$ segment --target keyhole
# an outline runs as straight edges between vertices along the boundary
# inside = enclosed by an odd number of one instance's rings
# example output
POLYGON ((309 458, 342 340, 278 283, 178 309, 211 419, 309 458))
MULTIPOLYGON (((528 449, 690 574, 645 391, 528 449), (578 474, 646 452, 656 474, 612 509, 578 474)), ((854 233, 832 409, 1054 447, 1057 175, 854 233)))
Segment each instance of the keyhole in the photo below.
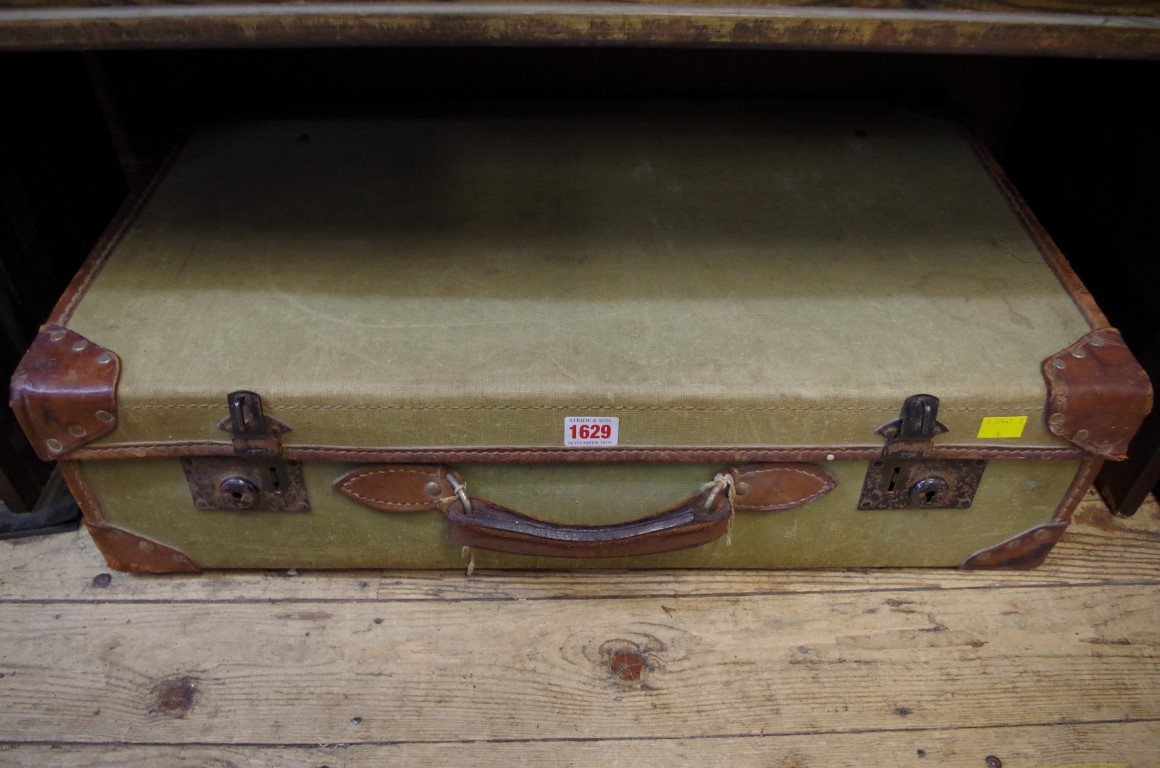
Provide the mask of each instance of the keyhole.
POLYGON ((914 506, 921 507, 940 506, 950 494, 950 485, 944 478, 937 477, 928 477, 920 480, 910 487, 909 492, 910 503, 914 506))
POLYGON ((887 489, 888 492, 893 492, 895 490, 901 470, 901 466, 894 466, 887 489))
POLYGON ((251 479, 243 476, 231 476, 223 479, 219 485, 220 499, 238 509, 246 509, 253 508, 259 499, 260 489, 251 479))

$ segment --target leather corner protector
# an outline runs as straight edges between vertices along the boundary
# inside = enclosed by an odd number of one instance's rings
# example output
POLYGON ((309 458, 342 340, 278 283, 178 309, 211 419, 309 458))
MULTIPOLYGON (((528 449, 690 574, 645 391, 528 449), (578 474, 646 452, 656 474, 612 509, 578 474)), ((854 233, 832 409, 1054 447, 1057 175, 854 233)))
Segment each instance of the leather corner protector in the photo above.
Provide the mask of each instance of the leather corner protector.
POLYGON ((1125 460, 1129 442, 1152 407, 1152 389, 1147 375, 1125 344, 1118 330, 1107 328, 1090 332, 1074 344, 1043 361, 1042 370, 1047 386, 1047 426, 1051 433, 1068 441, 1092 455, 1112 460, 1125 460))
POLYGON ((440 501, 454 496, 454 490, 447 477, 446 468, 438 465, 410 465, 400 464, 360 468, 339 477, 333 485, 334 489, 361 504, 376 510, 391 512, 411 512, 430 511, 440 509, 440 501))
POLYGON ((1041 565, 1051 550, 1060 539, 1068 526, 1067 521, 1053 521, 1036 527, 987 549, 981 550, 971 555, 961 564, 960 568, 967 569, 1001 568, 1010 569, 1031 569, 1041 565))
POLYGON ((57 459, 115 430, 117 422, 116 389, 121 367, 120 357, 72 331, 58 326, 44 326, 24 356, 12 377, 10 406, 37 454, 46 461, 57 459))
POLYGON ((781 464, 757 464, 738 467, 735 471, 735 489, 734 508, 738 511, 776 511, 790 509, 808 504, 831 491, 837 484, 836 479, 826 471, 816 466, 808 464, 785 463, 781 464))
POLYGON ((201 569, 183 552, 145 537, 105 523, 86 522, 86 526, 110 568, 133 573, 200 573, 201 569))

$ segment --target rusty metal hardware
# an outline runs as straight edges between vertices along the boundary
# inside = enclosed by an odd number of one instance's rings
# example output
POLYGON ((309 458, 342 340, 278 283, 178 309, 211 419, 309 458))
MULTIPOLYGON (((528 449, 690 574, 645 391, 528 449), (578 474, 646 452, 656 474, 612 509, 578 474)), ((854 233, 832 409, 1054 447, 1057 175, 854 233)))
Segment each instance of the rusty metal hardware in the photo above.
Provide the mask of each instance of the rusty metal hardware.
POLYGON ((248 459, 236 457, 187 457, 181 461, 195 507, 200 510, 236 510, 310 512, 309 501, 299 462, 274 459, 248 459))
POLYGON ((881 459, 871 462, 867 470, 858 506, 862 510, 917 509, 965 509, 971 506, 986 465, 984 460, 954 460, 925 458, 933 448, 933 437, 949 430, 937 419, 938 397, 921 394, 908 397, 901 410, 899 419, 880 428, 877 432, 886 438, 881 459))
POLYGON ((232 436, 235 453, 240 456, 275 457, 281 454, 280 436, 292 430, 281 421, 264 415, 261 398, 257 393, 243 390, 230 393, 227 398, 229 415, 219 423, 218 427, 232 436))
POLYGON ((910 487, 908 494, 912 506, 928 507, 941 505, 950 495, 950 484, 941 476, 933 475, 919 480, 910 487))
POLYGON ((256 505, 261 491, 256 484, 247 477, 237 476, 230 476, 220 482, 218 497, 241 509, 251 509, 256 505))
POLYGON ((905 458, 924 455, 931 449, 933 437, 948 431, 947 427, 936 419, 940 400, 933 395, 919 394, 908 397, 901 408, 900 418, 878 429, 877 433, 886 437, 883 455, 901 458, 905 458))
POLYGON ((870 463, 864 482, 858 508, 864 510, 911 509, 965 509, 971 506, 986 465, 985 460, 901 459, 880 459, 870 463))

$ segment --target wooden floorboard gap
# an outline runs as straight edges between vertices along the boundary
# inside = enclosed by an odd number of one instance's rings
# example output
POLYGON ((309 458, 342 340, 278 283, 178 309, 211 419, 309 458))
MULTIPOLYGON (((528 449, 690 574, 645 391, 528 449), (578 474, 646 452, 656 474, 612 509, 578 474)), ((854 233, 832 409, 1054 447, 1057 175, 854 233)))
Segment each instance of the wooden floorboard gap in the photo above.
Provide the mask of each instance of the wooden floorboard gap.
POLYGON ((449 746, 490 745, 589 744, 633 742, 700 741, 808 737, 915 734, 1050 728, 1160 723, 1160 717, 1094 720, 1071 720, 1056 722, 1006 724, 988 723, 969 725, 903 728, 838 729, 791 731, 771 731, 760 733, 735 733, 630 737, 550 737, 537 739, 381 740, 354 740, 337 744, 301 743, 219 742, 186 741, 181 742, 67 741, 18 741, 10 740, 0 741, 0 746, 91 747, 207 748, 272 749, 290 750, 303 749, 346 749, 364 747, 449 746))
POLYGON ((573 602, 647 600, 661 599, 704 600, 729 598, 794 597, 826 595, 859 595, 870 594, 996 591, 1034 589, 1060 589, 1143 586, 1160 586, 1160 578, 1152 579, 1075 581, 1071 582, 1016 582, 957 586, 944 584, 928 586, 903 587, 888 585, 858 589, 780 590, 761 590, 722 592, 698 592, 686 594, 675 592, 574 595, 552 595, 479 597, 353 598, 234 598, 216 600, 207 598, 183 599, 161 598, 156 599, 107 597, 101 600, 69 598, 52 599, 0 598, 0 605, 35 605, 40 606, 63 605, 284 605, 337 604, 362 605, 468 603, 573 602))

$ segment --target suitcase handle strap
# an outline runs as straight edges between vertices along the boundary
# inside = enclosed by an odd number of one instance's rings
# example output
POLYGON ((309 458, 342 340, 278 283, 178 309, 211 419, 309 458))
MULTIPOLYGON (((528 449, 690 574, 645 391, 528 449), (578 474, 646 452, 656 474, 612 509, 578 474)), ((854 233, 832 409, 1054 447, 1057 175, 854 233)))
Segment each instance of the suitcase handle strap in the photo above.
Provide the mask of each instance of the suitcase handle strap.
POLYGON ((472 498, 469 512, 458 498, 447 506, 446 515, 452 541, 462 545, 506 553, 558 557, 608 558, 663 553, 701 545, 715 540, 726 534, 732 520, 734 476, 723 472, 700 493, 656 514, 622 523, 590 526, 560 524, 532 517, 481 498, 472 498))
POLYGON ((709 543, 728 534, 735 510, 769 512, 797 507, 819 498, 837 485, 833 477, 817 466, 802 464, 765 464, 728 468, 716 474, 698 493, 652 515, 622 523, 590 526, 561 524, 536 518, 484 499, 467 495, 467 487, 451 468, 435 465, 389 465, 360 468, 337 479, 334 489, 365 506, 386 512, 442 511, 447 519, 451 540, 459 544, 498 552, 554 557, 610 558, 665 553, 709 543))

